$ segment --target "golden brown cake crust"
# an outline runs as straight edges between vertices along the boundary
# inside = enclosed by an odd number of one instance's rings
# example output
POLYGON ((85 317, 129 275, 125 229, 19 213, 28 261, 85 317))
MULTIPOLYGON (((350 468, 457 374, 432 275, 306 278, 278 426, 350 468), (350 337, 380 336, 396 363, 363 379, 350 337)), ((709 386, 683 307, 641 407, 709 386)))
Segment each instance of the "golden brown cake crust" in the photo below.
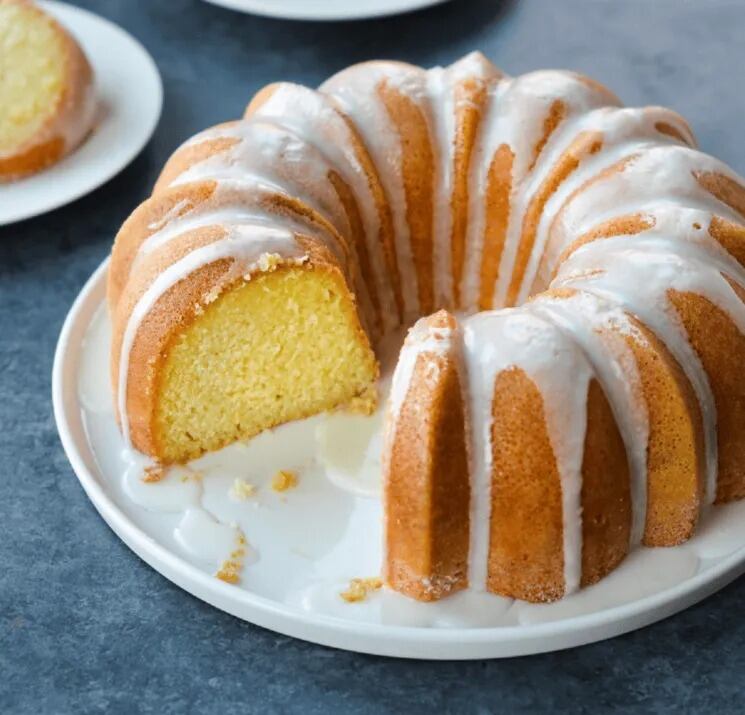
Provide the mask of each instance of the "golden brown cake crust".
POLYGON ((632 319, 632 323, 641 336, 641 341, 633 334, 627 336, 627 342, 636 359, 641 383, 648 410, 649 432, 647 467, 647 510, 643 543, 648 546, 671 546, 681 543, 690 537, 695 530, 704 496, 706 479, 705 446, 702 414, 694 391, 680 366, 661 341, 640 322, 632 319))
MULTIPOLYGON (((457 357, 451 354, 435 354, 424 352, 417 357, 410 386, 395 425, 385 487, 386 525, 386 580, 396 590, 423 601, 436 600, 466 587, 469 544, 469 513, 470 493, 462 387, 457 357)), ((442 311, 429 319, 429 327, 456 327, 453 317, 442 311)))
POLYGON ((587 399, 587 424, 582 467, 582 570, 581 585, 585 586, 596 582, 615 568, 627 554, 629 547, 632 512, 630 488, 630 476, 624 444, 609 403, 598 381, 593 379, 589 385, 587 399))
POLYGON ((465 262, 469 198, 468 186, 472 156, 487 98, 487 92, 491 82, 472 77, 457 84, 455 88, 455 151, 453 159, 453 187, 450 202, 452 225, 450 241, 453 283, 453 301, 456 308, 462 307, 460 291, 465 262))
POLYGON ((401 139, 402 158, 401 163, 411 247, 417 278, 418 296, 422 314, 429 314, 435 309, 434 292, 432 226, 435 165, 436 158, 426 119, 420 107, 407 96, 383 82, 379 87, 381 98, 393 121, 401 139))
MULTIPOLYGON (((682 292, 670 289, 667 294, 679 315, 694 349, 698 355, 709 378, 717 409, 718 471, 716 502, 721 503, 745 497, 745 442, 742 432, 745 421, 745 382, 742 378, 745 361, 745 338, 728 315, 703 296, 690 292, 682 292)), ((741 301, 745 301, 745 290, 731 282, 732 288, 737 294, 741 301)))
POLYGON ((484 198, 487 219, 484 235, 483 257, 481 267, 481 291, 479 299, 480 310, 486 310, 493 305, 494 291, 510 218, 510 202, 512 187, 512 174, 515 155, 508 145, 504 144, 499 147, 492 160, 489 169, 488 189, 484 198))
POLYGON ((508 306, 516 305, 520 286, 535 242, 539 222, 547 202, 557 189, 580 165, 583 160, 600 151, 603 145, 603 134, 586 131, 579 134, 554 166, 532 199, 525 213, 521 234, 517 249, 517 256, 511 277, 506 300, 508 306))
POLYGON ((564 565, 561 488, 558 469, 546 427, 541 393, 529 377, 520 368, 511 368, 500 373, 495 382, 492 406, 492 462, 490 539, 487 586, 492 593, 537 602, 553 601, 564 596, 564 565))

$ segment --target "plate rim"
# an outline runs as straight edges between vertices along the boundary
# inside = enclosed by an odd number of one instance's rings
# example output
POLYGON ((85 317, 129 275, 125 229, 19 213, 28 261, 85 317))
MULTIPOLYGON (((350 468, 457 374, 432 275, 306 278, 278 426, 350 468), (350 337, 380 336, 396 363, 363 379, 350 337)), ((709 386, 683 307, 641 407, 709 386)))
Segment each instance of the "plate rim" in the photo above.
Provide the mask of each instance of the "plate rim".
POLYGON ((281 5, 271 5, 265 0, 205 0, 207 3, 235 11, 269 18, 293 20, 316 22, 351 21, 388 17, 415 11, 447 2, 452 0, 401 0, 395 5, 385 8, 364 10, 360 11, 355 9, 360 6, 356 3, 348 3, 348 11, 323 12, 313 11, 308 12, 297 9, 283 10, 281 5))
MULTIPOLYGON (((148 126, 136 142, 133 142, 119 162, 112 164, 94 178, 80 184, 77 188, 46 203, 18 210, 5 216, 0 216, 0 227, 7 226, 46 214, 69 204, 91 193, 105 184, 127 167, 139 154, 151 139, 162 116, 164 100, 164 89, 161 74, 153 57, 139 40, 121 26, 105 17, 86 9, 58 0, 38 0, 40 7, 57 18, 57 12, 74 17, 78 15, 97 23, 108 31, 119 35, 129 41, 149 66, 152 77, 155 81, 155 93, 153 97, 154 110, 148 126)), ((77 37, 75 22, 68 22, 67 18, 63 18, 63 25, 77 37)), ((44 173, 44 170, 9 185, 14 185, 44 173)), ((99 76, 96 66, 91 59, 95 77, 99 76)), ((62 160, 74 155, 79 147, 62 160)), ((64 181, 64 173, 57 179, 64 181)))
MULTIPOLYGON (((146 563, 182 589, 211 605, 244 620, 280 633, 319 644, 367 654, 434 660, 462 660, 509 657, 555 651, 599 641, 637 629, 668 617, 711 595, 745 572, 745 544, 707 569, 671 587, 631 602, 592 613, 550 622, 511 626, 472 628, 432 628, 364 623, 320 614, 309 614, 299 609, 224 583, 210 576, 152 539, 125 515, 87 465, 73 431, 75 418, 83 427, 76 378, 83 339, 93 316, 105 300, 105 278, 109 262, 108 256, 87 280, 66 316, 56 347, 52 375, 52 396, 54 417, 65 453, 86 494, 104 520, 119 538, 146 563)), ((92 448, 85 437, 85 447, 93 457, 92 448)))

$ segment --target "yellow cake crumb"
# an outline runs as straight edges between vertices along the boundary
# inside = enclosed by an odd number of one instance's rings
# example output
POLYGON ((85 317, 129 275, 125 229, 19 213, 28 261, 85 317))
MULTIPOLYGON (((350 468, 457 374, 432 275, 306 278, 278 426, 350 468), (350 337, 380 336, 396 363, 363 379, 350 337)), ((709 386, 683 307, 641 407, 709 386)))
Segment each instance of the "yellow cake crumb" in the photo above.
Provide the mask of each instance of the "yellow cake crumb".
POLYGON ((256 486, 241 478, 236 478, 234 481, 230 491, 230 496, 235 499, 243 501, 255 495, 256 491, 256 486))
POLYGON ((342 599, 349 603, 354 603, 364 601, 370 592, 379 590, 383 584, 382 579, 378 577, 372 577, 368 578, 355 578, 351 579, 348 590, 339 593, 342 599))
POLYGON ((243 533, 239 533, 236 540, 238 545, 236 549, 231 552, 230 557, 223 562, 215 575, 215 577, 227 583, 235 585, 240 583, 242 570, 244 565, 243 560, 246 553, 246 548, 247 542, 243 533))
POLYGON ((297 486, 298 480, 297 474, 295 472, 287 470, 280 470, 273 477, 271 485, 272 489, 277 492, 284 492, 297 486))
POLYGON ((142 476, 141 481, 145 483, 156 483, 161 481, 166 476, 166 469, 161 465, 154 465, 145 468, 142 476))
POLYGON ((225 565, 233 562, 225 562, 221 568, 217 571, 216 576, 219 579, 225 582, 235 585, 240 582, 240 575, 237 570, 227 567, 225 565))
POLYGON ((258 263, 259 269, 264 272, 269 272, 275 270, 282 262, 282 258, 280 254, 276 253, 265 253, 260 256, 258 263))
POLYGON ((377 386, 373 385, 355 397, 346 405, 341 408, 344 411, 353 414, 368 416, 372 415, 376 410, 378 403, 377 386))

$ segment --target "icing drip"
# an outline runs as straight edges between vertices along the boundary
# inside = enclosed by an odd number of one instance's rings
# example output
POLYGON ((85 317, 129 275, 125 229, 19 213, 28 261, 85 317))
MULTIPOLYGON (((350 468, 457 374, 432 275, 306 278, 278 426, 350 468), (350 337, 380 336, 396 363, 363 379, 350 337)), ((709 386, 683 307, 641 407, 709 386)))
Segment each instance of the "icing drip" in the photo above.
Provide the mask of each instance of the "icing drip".
POLYGON ((511 367, 518 367, 535 383, 542 395, 547 427, 561 481, 565 595, 578 589, 581 577, 582 533, 581 514, 581 474, 586 424, 586 398, 592 371, 583 356, 563 334, 526 308, 476 314, 464 322, 465 361, 468 378, 472 432, 472 475, 471 532, 469 560, 470 586, 478 590, 485 589, 488 566, 492 467, 492 402, 495 380, 499 373, 511 367))
MULTIPOLYGON (((464 109, 468 100, 459 95, 463 87, 478 84, 487 96, 500 76, 496 69, 479 53, 472 53, 446 68, 434 68, 427 73, 427 90, 432 111, 432 134, 440 153, 436 181, 436 199, 434 203, 433 231, 435 286, 438 305, 457 308, 454 299, 453 274, 451 241, 453 228, 453 198, 456 151, 457 113, 464 109)), ((472 210, 469 203, 466 214, 470 224, 472 220, 472 210)), ((460 282, 467 281, 468 272, 464 272, 460 282)), ((470 171, 466 171, 466 180, 469 181, 470 171)), ((470 167, 476 163, 472 155, 470 167)), ((474 106, 477 111, 481 108, 474 106)))
POLYGON ((380 177, 392 214, 396 239, 395 243, 399 272, 402 277, 401 287, 404 299, 406 323, 418 317, 417 279, 413 258, 407 214, 406 198, 401 167, 402 157, 401 140, 393 122, 380 96, 380 87, 384 84, 416 99, 426 98, 426 73, 415 66, 392 62, 372 62, 351 67, 333 76, 321 85, 320 91, 329 95, 337 102, 342 110, 353 122, 364 139, 380 177))
POLYGON ((440 152, 437 164, 438 171, 435 180, 435 200, 433 204, 433 258, 435 295, 438 305, 453 307, 453 294, 450 246, 450 234, 452 226, 450 199, 453 188, 453 168, 455 141, 454 86, 447 70, 437 68, 427 73, 427 89, 432 110, 431 127, 435 145, 440 152))
MULTIPOLYGON (((537 227, 536 240, 518 298, 518 304, 523 303, 531 295, 540 262, 558 258, 552 254, 550 246, 550 231, 554 219, 561 208, 575 196, 584 194, 581 188, 610 168, 630 157, 636 156, 655 144, 673 143, 675 138, 660 134, 657 127, 661 121, 673 126, 680 125, 680 131, 684 132, 684 122, 674 113, 663 108, 622 108, 602 107, 580 117, 577 122, 567 124, 563 130, 559 130, 545 151, 545 165, 549 167, 555 166, 576 136, 583 131, 598 132, 602 135, 603 149, 597 153, 586 157, 568 179, 558 186, 546 204, 537 227)), ((632 212, 630 206, 623 212, 619 211, 621 203, 617 194, 613 206, 613 217, 632 212)), ((593 224, 598 224, 599 208, 596 204, 591 210, 594 218, 593 224)), ((575 238, 583 232, 573 231, 575 238)))
POLYGON ((571 73, 551 71, 538 71, 515 78, 502 96, 498 96, 492 112, 497 115, 496 124, 490 116, 485 117, 484 158, 478 183, 474 188, 477 196, 482 196, 488 181, 488 164, 499 146, 506 143, 514 151, 513 182, 514 190, 510 199, 510 213, 505 245, 500 264, 494 302, 495 307, 504 305, 514 269, 519 240, 530 200, 555 164, 556 155, 549 150, 556 142, 553 132, 537 156, 536 151, 546 130, 545 120, 555 102, 561 102, 564 119, 559 122, 554 133, 560 130, 573 137, 579 133, 575 118, 593 109, 616 102, 615 98, 600 87, 587 84, 571 73))
POLYGON ((235 123, 222 131, 222 138, 236 140, 228 150, 215 153, 192 165, 176 177, 169 185, 176 186, 207 180, 214 181, 232 180, 239 183, 252 180, 267 184, 285 194, 295 197, 328 219, 343 236, 350 236, 350 228, 338 197, 328 182, 328 173, 331 166, 320 152, 290 131, 270 123, 256 120, 248 120, 235 123))
POLYGON ((444 327, 433 327, 427 324, 427 319, 420 319, 413 327, 408 334, 400 354, 393 378, 389 399, 390 420, 394 425, 409 388, 416 363, 418 357, 423 354, 438 355, 449 355, 453 349, 455 332, 452 328, 444 327))
POLYGON ((394 294, 390 283, 387 279, 382 247, 378 239, 381 229, 381 220, 368 175, 358 153, 365 150, 357 146, 357 140, 340 112, 327 97, 318 92, 293 84, 282 84, 272 91, 271 96, 256 107, 249 106, 247 117, 264 120, 285 128, 297 135, 327 157, 328 161, 351 189, 361 214, 367 249, 371 259, 377 293, 381 298, 384 329, 389 330, 396 327, 394 294))
POLYGON ((689 343, 686 332, 668 298, 668 291, 692 292, 703 296, 727 313, 741 332, 745 332, 745 308, 728 282, 724 279, 716 260, 702 260, 701 250, 695 244, 660 237, 654 243, 646 240, 620 237, 591 243, 571 256, 559 269, 556 283, 590 291, 626 307, 661 337, 692 383, 702 409, 705 427, 707 474, 707 502, 712 503, 716 489, 717 453, 716 411, 707 375, 698 357, 689 343))
POLYGON ((135 262, 160 249, 189 232, 210 226, 263 225, 270 229, 281 228, 288 232, 314 237, 328 248, 342 261, 346 252, 332 234, 319 227, 289 215, 282 215, 268 209, 264 200, 280 194, 287 196, 282 190, 258 180, 254 183, 249 176, 241 181, 225 180, 220 182, 208 201, 194 207, 181 202, 169 210, 168 214, 155 224, 157 230, 145 239, 139 248, 135 262))
POLYGON ((582 349, 599 378, 611 404, 627 450, 631 475, 632 522, 630 540, 632 545, 640 544, 644 535, 647 501, 647 447, 649 435, 648 417, 635 358, 622 335, 633 334, 638 341, 641 337, 624 312, 612 304, 604 304, 588 294, 579 293, 561 300, 542 295, 532 304, 532 308, 564 330, 582 349))
MULTIPOLYGON (((653 214, 664 211, 668 217, 690 209, 696 209, 720 216, 736 223, 742 223, 743 217, 733 208, 719 201, 694 178, 693 171, 714 172, 734 179, 733 173, 723 164, 710 156, 686 147, 676 146, 649 146, 643 151, 632 152, 632 159, 618 170, 595 181, 576 192, 558 214, 553 232, 558 236, 553 240, 562 247, 594 226, 611 218, 641 212, 653 214)), ((671 233, 671 238, 690 233, 690 226, 680 220, 677 233, 671 233)), ((681 213, 678 218, 687 217, 688 213, 681 213)), ((672 247, 673 254, 678 247, 672 247)))

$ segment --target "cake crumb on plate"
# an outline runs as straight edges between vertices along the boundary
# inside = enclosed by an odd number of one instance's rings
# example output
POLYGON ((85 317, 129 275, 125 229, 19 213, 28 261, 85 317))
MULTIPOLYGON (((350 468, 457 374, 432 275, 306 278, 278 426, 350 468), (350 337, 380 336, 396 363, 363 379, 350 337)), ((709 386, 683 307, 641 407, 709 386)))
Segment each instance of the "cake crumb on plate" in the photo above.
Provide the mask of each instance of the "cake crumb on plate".
POLYGON ((145 483, 156 483, 161 481, 166 476, 166 469, 161 465, 153 465, 145 468, 142 475, 141 481, 145 483))
POLYGON ((297 486, 298 482, 298 478, 295 472, 287 470, 281 470, 276 473, 272 479, 271 486, 274 491, 279 492, 284 492, 297 486))
POLYGON ((230 557, 223 562, 215 574, 215 577, 229 584, 236 585, 240 582, 243 568, 247 545, 247 541, 243 533, 239 533, 237 539, 237 547, 230 553, 230 557))
POLYGON ((347 590, 340 593, 340 597, 348 603, 354 603, 364 601, 370 592, 379 590, 383 584, 382 579, 378 577, 371 577, 367 578, 355 578, 351 579, 347 590))
POLYGON ((256 486, 241 478, 236 478, 234 481, 229 493, 232 498, 239 501, 244 501, 255 495, 257 490, 256 486))

